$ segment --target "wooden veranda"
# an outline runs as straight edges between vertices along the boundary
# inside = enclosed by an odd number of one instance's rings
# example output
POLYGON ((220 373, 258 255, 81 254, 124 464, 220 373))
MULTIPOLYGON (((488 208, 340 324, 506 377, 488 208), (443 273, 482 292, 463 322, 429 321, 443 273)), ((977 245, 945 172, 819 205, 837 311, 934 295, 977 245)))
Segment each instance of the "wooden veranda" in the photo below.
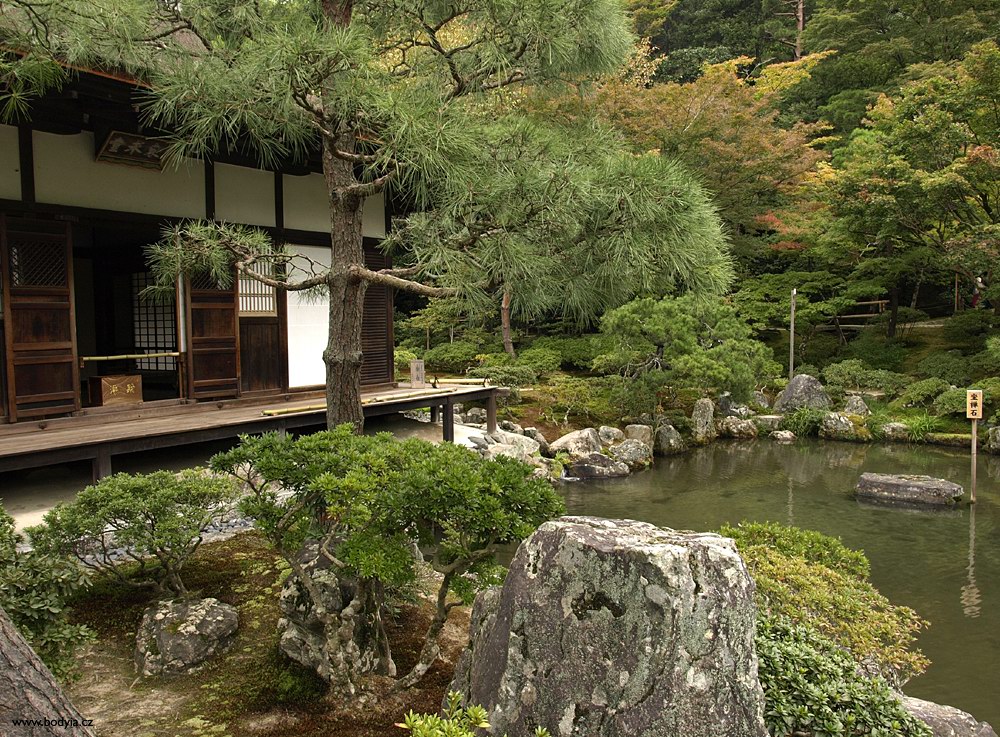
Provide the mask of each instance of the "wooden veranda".
MULTIPOLYGON (((41 467, 55 464, 91 460, 95 481, 112 473, 112 458, 117 455, 234 438, 238 435, 321 427, 325 422, 325 405, 321 394, 303 395, 299 394, 266 400, 237 400, 193 404, 153 402, 130 409, 98 408, 77 416, 0 426, 0 472, 41 467)), ((429 408, 434 419, 441 415, 444 441, 454 441, 454 404, 481 400, 486 403, 489 431, 496 429, 496 396, 500 389, 486 386, 455 386, 421 389, 403 386, 364 393, 362 398, 365 418, 387 415, 415 409, 429 408)))

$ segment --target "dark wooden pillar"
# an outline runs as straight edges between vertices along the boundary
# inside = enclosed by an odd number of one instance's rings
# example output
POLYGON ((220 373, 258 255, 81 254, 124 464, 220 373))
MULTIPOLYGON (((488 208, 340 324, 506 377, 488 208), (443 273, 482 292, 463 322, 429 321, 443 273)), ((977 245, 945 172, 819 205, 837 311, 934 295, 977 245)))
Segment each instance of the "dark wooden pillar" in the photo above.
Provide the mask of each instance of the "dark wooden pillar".
POLYGON ((443 411, 443 439, 448 442, 454 442, 455 437, 454 430, 454 408, 452 398, 448 396, 445 400, 443 411))
POLYGON ((497 409, 496 390, 490 392, 487 402, 487 431, 490 433, 494 433, 497 429, 497 409))
POLYGON ((439 418, 439 412, 440 408, 436 405, 432 405, 429 409, 430 409, 430 419, 431 423, 437 423, 439 418))
POLYGON ((97 454, 92 463, 92 479, 95 484, 104 478, 112 474, 112 466, 110 450, 107 445, 99 445, 97 448, 97 454))

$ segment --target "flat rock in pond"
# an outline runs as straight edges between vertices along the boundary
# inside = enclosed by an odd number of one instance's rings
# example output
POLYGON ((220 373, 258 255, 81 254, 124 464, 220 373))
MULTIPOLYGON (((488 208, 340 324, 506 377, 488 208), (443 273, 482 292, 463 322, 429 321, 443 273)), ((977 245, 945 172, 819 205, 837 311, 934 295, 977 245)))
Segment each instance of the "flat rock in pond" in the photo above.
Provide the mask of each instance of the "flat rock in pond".
POLYGON ((896 475, 873 473, 863 473, 856 487, 856 498, 892 505, 943 507, 951 507, 965 493, 962 486, 952 482, 923 475, 896 475))
POLYGON ((903 706, 909 713, 927 724, 935 737, 997 737, 997 733, 988 722, 981 722, 971 715, 956 708, 910 697, 903 697, 901 701, 903 706))

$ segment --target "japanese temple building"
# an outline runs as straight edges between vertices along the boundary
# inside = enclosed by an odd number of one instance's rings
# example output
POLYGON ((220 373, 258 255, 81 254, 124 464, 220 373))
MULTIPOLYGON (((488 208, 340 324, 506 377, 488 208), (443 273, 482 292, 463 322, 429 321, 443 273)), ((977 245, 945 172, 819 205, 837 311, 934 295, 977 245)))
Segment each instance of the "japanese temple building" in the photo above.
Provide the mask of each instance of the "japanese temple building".
MULTIPOLYGON (((94 479, 110 474, 113 455, 236 437, 240 433, 313 429, 325 423, 323 352, 328 336, 327 302, 320 295, 277 291, 244 277, 223 288, 203 277, 180 280, 171 299, 149 300, 142 293, 152 280, 144 249, 160 239, 164 225, 192 219, 212 219, 262 228, 278 242, 318 263, 330 263, 328 200, 319 157, 266 170, 235 154, 163 166, 163 134, 145 129, 135 104, 135 86, 127 80, 96 73, 80 73, 69 85, 33 103, 29 123, 0 126, 0 473, 64 462, 91 461, 94 479)), ((496 423, 496 388, 483 386, 399 387, 393 380, 393 296, 385 286, 370 285, 364 303, 362 385, 365 416, 377 416, 425 406, 442 419, 444 439, 453 439, 452 405, 458 401, 485 401, 491 429, 496 423)), ((374 269, 389 263, 376 246, 388 231, 388 208, 380 195, 367 199, 362 215, 366 262, 374 269)))
MULTIPOLYGON (((329 262, 329 226, 326 188, 318 160, 266 171, 232 155, 162 166, 163 141, 142 127, 134 102, 135 87, 125 80, 84 73, 65 88, 33 104, 29 123, 0 128, 0 424, 68 415, 96 405, 174 400, 218 400, 286 394, 320 388, 326 380, 322 356, 327 334, 327 303, 313 295, 280 292, 244 277, 225 290, 205 279, 183 280, 171 301, 145 299, 140 295, 151 279, 143 248, 159 239, 164 224, 187 219, 212 219, 261 227, 277 240, 316 260, 329 262)), ((370 286, 365 303, 363 385, 382 388, 393 383, 392 295, 384 286, 370 286)), ((375 246, 387 231, 387 209, 380 194, 366 201, 363 215, 368 265, 383 268, 386 260, 375 246)))

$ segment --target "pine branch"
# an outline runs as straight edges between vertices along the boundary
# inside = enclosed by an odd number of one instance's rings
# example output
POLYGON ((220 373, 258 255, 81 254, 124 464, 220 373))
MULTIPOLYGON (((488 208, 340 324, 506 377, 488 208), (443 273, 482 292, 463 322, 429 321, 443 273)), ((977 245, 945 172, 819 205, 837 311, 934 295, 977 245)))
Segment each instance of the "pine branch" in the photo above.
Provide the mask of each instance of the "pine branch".
POLYGON ((384 271, 374 271, 359 265, 354 265, 350 271, 351 275, 361 280, 399 290, 430 297, 444 297, 457 295, 460 291, 454 288, 434 287, 393 275, 384 271))

